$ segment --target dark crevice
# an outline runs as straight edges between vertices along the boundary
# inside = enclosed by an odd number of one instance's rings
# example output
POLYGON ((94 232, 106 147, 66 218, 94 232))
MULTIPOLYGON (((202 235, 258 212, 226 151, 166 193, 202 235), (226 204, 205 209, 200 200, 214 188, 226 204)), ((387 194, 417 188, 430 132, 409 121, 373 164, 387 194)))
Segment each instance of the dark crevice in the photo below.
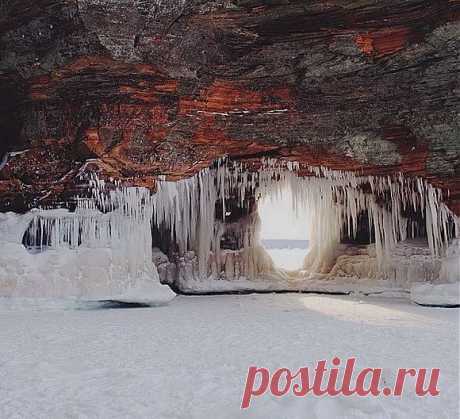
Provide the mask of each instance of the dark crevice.
POLYGON ((415 302, 415 304, 423 307, 436 308, 460 308, 460 304, 429 304, 419 303, 415 302))
POLYGON ((98 302, 99 306, 96 308, 101 309, 125 309, 144 308, 148 308, 152 306, 151 304, 135 302, 129 302, 113 300, 102 300, 98 302))
POLYGON ((174 284, 167 284, 176 294, 186 296, 209 296, 232 295, 240 295, 263 294, 304 294, 327 295, 338 295, 347 296, 352 294, 352 291, 320 291, 298 290, 283 289, 277 290, 236 290, 214 291, 185 291, 181 289, 181 288, 174 284))

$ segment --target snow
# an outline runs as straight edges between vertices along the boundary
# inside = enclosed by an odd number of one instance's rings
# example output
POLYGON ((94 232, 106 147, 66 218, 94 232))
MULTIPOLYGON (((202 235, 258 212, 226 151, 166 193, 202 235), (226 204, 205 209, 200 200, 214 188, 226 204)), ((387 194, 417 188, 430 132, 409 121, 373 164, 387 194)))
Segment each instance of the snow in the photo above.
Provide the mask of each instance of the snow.
POLYGON ((295 270, 301 268, 306 255, 308 251, 307 249, 295 248, 283 249, 266 249, 267 253, 269 254, 273 261, 276 267, 281 268, 288 270, 295 270))
POLYGON ((0 299, 0 392, 0 418, 59 419, 63 418, 96 419, 152 418, 159 419, 229 419, 246 418, 269 419, 417 419, 422 418, 457 419, 459 414, 459 318, 457 309, 435 309, 413 305, 404 300, 289 294, 210 297, 178 297, 167 306, 148 309, 108 310, 75 302, 67 306, 51 300, 40 305, 36 299, 30 304, 23 300, 0 299), (248 366, 255 365, 273 369, 284 367, 294 370, 336 356, 345 359, 356 356, 359 367, 382 367, 385 381, 392 383, 396 368, 441 368, 440 393, 438 397, 418 397, 408 390, 399 398, 284 397, 276 399, 268 394, 253 400, 249 410, 242 412, 240 406, 248 366))
POLYGON ((287 271, 280 271, 272 276, 268 276, 262 279, 256 280, 239 279, 230 281, 226 280, 190 280, 182 284, 181 289, 184 293, 195 294, 241 292, 241 293, 254 292, 266 293, 269 292, 291 292, 314 293, 337 294, 352 294, 360 296, 375 295, 394 297, 409 298, 410 291, 394 283, 384 280, 349 278, 348 277, 327 279, 320 275, 315 278, 301 279, 296 278, 297 274, 287 271), (279 276, 284 274, 283 278, 279 276))
POLYGON ((414 284, 411 289, 411 300, 421 305, 436 306, 460 306, 460 283, 443 284, 432 284, 426 283, 414 284))
POLYGON ((121 294, 113 294, 108 297, 106 297, 112 301, 130 303, 136 303, 154 306, 166 305, 176 297, 176 295, 169 286, 161 284, 159 282, 146 279, 147 280, 137 280, 134 285, 129 286, 121 294))

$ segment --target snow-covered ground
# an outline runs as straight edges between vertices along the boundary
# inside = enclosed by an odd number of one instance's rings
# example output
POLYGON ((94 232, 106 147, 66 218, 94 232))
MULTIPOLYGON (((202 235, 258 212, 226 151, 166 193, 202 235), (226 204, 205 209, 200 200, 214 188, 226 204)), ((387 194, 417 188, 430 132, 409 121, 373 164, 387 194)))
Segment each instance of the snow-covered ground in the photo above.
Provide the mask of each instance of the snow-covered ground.
POLYGON ((308 252, 308 249, 292 248, 294 249, 266 249, 267 252, 271 257, 276 267, 282 268, 288 270, 297 270, 302 268, 305 257, 308 252))
POLYGON ((406 300, 289 294, 206 297, 177 297, 168 306, 126 310, 97 309, 96 305, 34 300, 0 299, 0 417, 23 419, 103 418, 210 419, 262 418, 267 419, 380 419, 457 419, 459 412, 459 311, 455 309, 438 309, 415 306, 406 300), (342 358, 357 357, 360 367, 383 367, 385 381, 392 382, 394 369, 407 367, 441 368, 440 396, 419 398, 410 392, 401 397, 354 399, 305 397, 276 399, 267 395, 254 400, 247 411, 239 410, 247 370, 250 365, 271 368, 287 367, 295 370, 303 366, 313 366, 318 359, 330 360, 335 356, 342 358))

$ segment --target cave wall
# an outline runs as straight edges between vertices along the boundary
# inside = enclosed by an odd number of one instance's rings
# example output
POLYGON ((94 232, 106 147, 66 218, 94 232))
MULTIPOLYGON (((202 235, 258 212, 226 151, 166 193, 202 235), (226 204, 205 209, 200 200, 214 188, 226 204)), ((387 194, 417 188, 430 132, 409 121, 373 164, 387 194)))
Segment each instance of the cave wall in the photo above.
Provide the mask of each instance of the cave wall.
POLYGON ((37 206, 64 206, 85 189, 79 175, 96 170, 101 177, 121 179, 125 184, 154 188, 158 174, 176 180, 193 175, 219 157, 227 155, 247 161, 269 155, 369 175, 402 173, 422 177, 443 190, 450 208, 460 215, 460 143, 459 98, 460 4, 459 0, 320 1, 272 0, 159 0, 6 0, 0 5, 0 153, 12 152, 0 174, 0 211, 24 211, 37 206))

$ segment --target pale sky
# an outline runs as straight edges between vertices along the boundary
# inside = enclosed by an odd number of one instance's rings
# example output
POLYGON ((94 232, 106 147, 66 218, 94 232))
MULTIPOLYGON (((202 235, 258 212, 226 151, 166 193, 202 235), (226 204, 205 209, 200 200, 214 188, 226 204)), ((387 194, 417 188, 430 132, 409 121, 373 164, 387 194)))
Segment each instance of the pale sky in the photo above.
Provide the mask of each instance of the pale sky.
POLYGON ((292 196, 290 188, 286 188, 280 198, 272 200, 270 197, 264 197, 259 202, 259 213, 261 220, 261 239, 279 239, 308 240, 308 226, 307 221, 308 213, 304 210, 299 210, 299 217, 297 218, 292 206, 292 196))

